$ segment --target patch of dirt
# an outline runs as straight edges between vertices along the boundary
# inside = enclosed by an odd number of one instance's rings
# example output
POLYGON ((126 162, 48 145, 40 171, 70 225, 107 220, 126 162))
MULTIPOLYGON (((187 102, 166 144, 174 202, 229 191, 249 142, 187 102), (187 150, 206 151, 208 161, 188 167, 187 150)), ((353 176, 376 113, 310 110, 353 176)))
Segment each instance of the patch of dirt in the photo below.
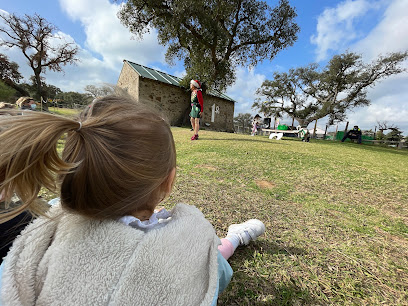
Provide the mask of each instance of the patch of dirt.
POLYGON ((273 182, 264 180, 255 180, 256 185, 262 189, 272 189, 276 187, 276 186, 273 182))
POLYGON ((202 168, 213 171, 219 170, 217 168, 212 166, 206 165, 198 165, 194 167, 197 168, 202 168))
POLYGON ((379 234, 387 239, 400 244, 400 245, 404 245, 407 246, 408 244, 408 243, 404 238, 394 235, 383 230, 378 227, 374 227, 374 228, 378 234, 379 234))

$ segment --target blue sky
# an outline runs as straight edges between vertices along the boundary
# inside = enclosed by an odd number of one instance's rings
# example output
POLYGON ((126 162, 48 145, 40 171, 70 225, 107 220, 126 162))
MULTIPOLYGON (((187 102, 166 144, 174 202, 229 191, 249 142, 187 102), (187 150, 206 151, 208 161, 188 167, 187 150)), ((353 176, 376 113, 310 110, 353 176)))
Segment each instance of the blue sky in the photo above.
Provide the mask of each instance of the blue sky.
MULTIPOLYGON (((295 7, 298 13, 297 22, 301 29, 298 39, 294 46, 282 51, 272 61, 266 60, 252 69, 245 67, 237 67, 237 82, 227 90, 227 94, 236 100, 235 113, 245 112, 256 113, 251 107, 255 97, 255 92, 265 79, 272 78, 273 71, 282 71, 316 62, 324 66, 333 55, 349 50, 360 53, 366 61, 371 61, 379 55, 391 52, 408 50, 408 0, 348 0, 342 1, 332 0, 292 1, 291 5, 295 7)), ((55 85, 66 91, 76 91, 83 92, 83 88, 88 84, 116 83, 122 66, 123 58, 181 77, 184 71, 183 65, 169 66, 164 59, 165 47, 158 45, 155 30, 144 36, 143 40, 132 39, 132 34, 117 21, 118 2, 106 0, 28 0, 10 1, 0 0, 0 13, 30 14, 37 13, 59 28, 59 35, 77 43, 80 49, 80 62, 75 66, 67 66, 64 73, 47 72, 45 76, 49 84, 55 85)), ((408 72, 384 80, 369 90, 368 96, 371 100, 371 106, 349 112, 348 119, 351 125, 357 124, 364 129, 373 129, 377 121, 386 121, 399 127, 408 135, 408 72)), ((19 64, 21 73, 28 79, 32 72, 18 50, 10 49, 0 49, 0 51, 19 64)), ((317 124, 324 129, 327 120, 321 119, 317 124)), ((267 1, 272 7, 278 1, 267 1)), ((344 128, 345 123, 339 123, 339 129, 344 128)))

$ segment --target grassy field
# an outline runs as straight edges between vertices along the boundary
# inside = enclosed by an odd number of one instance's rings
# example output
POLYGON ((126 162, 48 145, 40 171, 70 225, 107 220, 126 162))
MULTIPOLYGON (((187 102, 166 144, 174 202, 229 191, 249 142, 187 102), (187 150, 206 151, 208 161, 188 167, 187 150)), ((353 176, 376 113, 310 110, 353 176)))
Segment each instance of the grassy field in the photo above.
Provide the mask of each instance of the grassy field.
POLYGON ((191 132, 187 129, 173 128, 178 156, 177 179, 173 194, 164 205, 169 208, 180 202, 193 204, 200 208, 214 226, 219 236, 223 237, 231 223, 239 223, 251 218, 258 218, 264 222, 267 230, 263 237, 246 247, 240 247, 229 261, 235 273, 233 279, 225 292, 219 297, 219 305, 288 305, 311 304, 316 305, 341 304, 399 305, 408 304, 408 150, 403 150, 329 141, 315 141, 303 143, 294 139, 271 141, 266 137, 202 131, 198 141, 190 141, 191 132))
POLYGON ((265 223, 267 230, 264 236, 247 247, 239 248, 229 261, 235 272, 231 283, 225 292, 220 296, 219 305, 248 305, 339 304, 408 304, 408 151, 329 141, 314 141, 305 143, 292 139, 272 141, 265 137, 201 131, 200 140, 191 142, 189 129, 174 128, 174 134, 178 156, 178 174, 174 192, 166 204, 170 207, 178 202, 186 202, 198 206, 214 226, 220 237, 225 235, 229 224, 238 223, 250 218, 259 218, 265 223))
POLYGON ((60 108, 55 107, 49 107, 49 111, 52 113, 67 117, 76 117, 81 110, 79 109, 60 108))

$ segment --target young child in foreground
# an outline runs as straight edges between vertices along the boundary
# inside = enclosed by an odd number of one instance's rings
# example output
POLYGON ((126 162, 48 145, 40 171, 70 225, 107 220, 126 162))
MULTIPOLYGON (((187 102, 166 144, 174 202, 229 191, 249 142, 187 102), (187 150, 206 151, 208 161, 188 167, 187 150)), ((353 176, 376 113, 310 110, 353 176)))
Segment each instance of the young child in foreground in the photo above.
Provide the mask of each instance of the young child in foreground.
POLYGON ((219 294, 227 285, 232 275, 232 270, 227 261, 238 245, 246 245, 264 232, 265 228, 261 221, 253 219, 241 224, 231 225, 226 238, 220 240, 211 225, 196 207, 178 203, 171 212, 165 210, 155 211, 156 207, 172 190, 176 172, 176 151, 170 127, 160 116, 127 98, 116 96, 108 96, 95 101, 75 120, 44 113, 33 112, 26 116, 10 116, 0 121, 0 176, 5 178, 0 187, 4 198, 16 192, 24 205, 0 213, 0 222, 8 220, 33 206, 41 187, 53 188, 57 174, 60 196, 60 201, 50 209, 46 216, 40 217, 27 227, 15 241, 3 264, 1 288, 1 302, 5 305, 215 305, 219 294), (68 133, 61 158, 57 152, 57 144, 63 133, 68 133))

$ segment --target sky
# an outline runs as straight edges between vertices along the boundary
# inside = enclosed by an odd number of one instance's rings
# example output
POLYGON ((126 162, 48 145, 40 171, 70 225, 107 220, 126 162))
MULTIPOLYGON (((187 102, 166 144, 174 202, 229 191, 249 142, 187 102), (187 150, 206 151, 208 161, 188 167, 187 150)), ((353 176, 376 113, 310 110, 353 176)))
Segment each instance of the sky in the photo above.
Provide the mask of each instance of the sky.
MULTIPOLYGON (((226 90, 226 94, 235 100, 235 116, 239 113, 258 113, 251 106, 257 97, 255 93, 265 79, 272 79, 274 71, 282 72, 312 63, 317 63, 323 67, 333 55, 349 51, 361 54, 364 61, 369 62, 379 56, 392 52, 408 50, 408 0, 314 0, 310 1, 298 0, 290 0, 290 4, 295 7, 298 15, 296 21, 300 27, 300 32, 294 45, 282 51, 273 60, 265 60, 255 67, 237 66, 237 82, 226 90)), ((125 59, 177 76, 183 76, 184 68, 180 62, 170 67, 165 61, 165 47, 158 44, 156 31, 153 29, 140 40, 135 38, 119 21, 116 15, 121 1, 97 0, 19 0, 15 1, 0 0, 0 14, 14 13, 20 15, 37 13, 58 28, 56 35, 77 44, 80 50, 78 54, 80 61, 74 66, 64 66, 64 73, 45 72, 46 83, 58 86, 61 90, 83 92, 86 85, 116 84, 125 59)), ((374 129, 378 121, 397 126, 408 136, 408 72, 387 78, 377 83, 367 91, 372 105, 348 111, 347 118, 351 126, 357 125, 364 130, 374 129)), ((19 70, 27 81, 33 73, 19 49, 6 49, 0 47, 0 52, 19 64, 19 70)), ((328 120, 324 118, 319 120, 317 125, 324 129, 328 120)), ((338 123, 338 129, 344 129, 346 122, 338 123)), ((275 6, 278 1, 267 1, 270 6, 275 6)), ((281 122, 291 124, 291 120, 283 118, 281 122)), ((408 69, 408 62, 404 62, 403 66, 408 69)), ((337 126, 332 126, 328 130, 334 130, 337 126)))

